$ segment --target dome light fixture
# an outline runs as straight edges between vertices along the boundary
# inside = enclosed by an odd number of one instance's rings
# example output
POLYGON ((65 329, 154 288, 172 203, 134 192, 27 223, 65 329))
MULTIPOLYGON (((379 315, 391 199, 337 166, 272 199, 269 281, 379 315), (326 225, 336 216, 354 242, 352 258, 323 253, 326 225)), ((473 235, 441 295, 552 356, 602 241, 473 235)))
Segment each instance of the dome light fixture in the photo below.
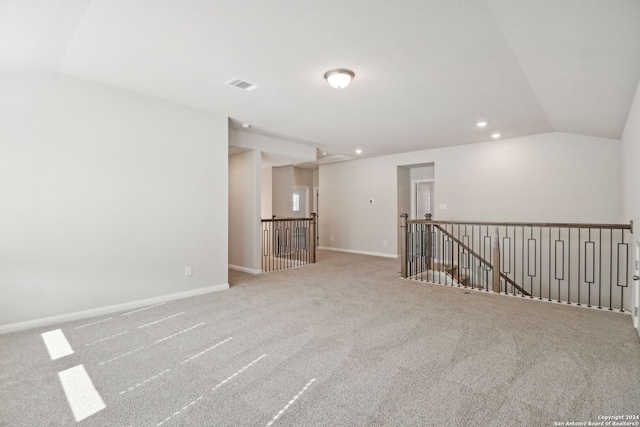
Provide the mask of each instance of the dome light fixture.
POLYGON ((327 71, 324 75, 324 77, 333 88, 341 89, 347 87, 355 76, 354 72, 350 70, 342 68, 338 68, 327 71))

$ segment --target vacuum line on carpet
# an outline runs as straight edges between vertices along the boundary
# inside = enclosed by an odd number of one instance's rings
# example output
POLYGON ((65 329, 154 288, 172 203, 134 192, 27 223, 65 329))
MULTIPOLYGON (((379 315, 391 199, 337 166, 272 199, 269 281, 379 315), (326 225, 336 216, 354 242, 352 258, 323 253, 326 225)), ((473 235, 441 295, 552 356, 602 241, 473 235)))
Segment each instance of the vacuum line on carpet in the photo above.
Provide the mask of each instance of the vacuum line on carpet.
MULTIPOLYGON (((264 354, 259 357, 233 374, 215 386, 215 387, 210 390, 214 391, 238 375, 243 372, 263 358, 268 355, 264 354)), ((164 424, 190 407, 203 398, 203 396, 200 396, 181 408, 181 409, 175 412, 165 419, 157 424, 156 427, 159 427, 164 424)))
POLYGON ((155 342, 154 344, 159 343, 163 341, 167 340, 174 337, 193 329, 203 325, 205 324, 205 322, 201 322, 201 323, 195 325, 191 327, 171 335, 163 338, 156 341, 155 342))
POLYGON ((179 415, 181 412, 187 409, 191 406, 195 404, 195 403, 203 398, 203 396, 199 396, 199 397, 195 399, 188 404, 184 406, 181 410, 174 413, 156 425, 156 427, 158 427, 165 423, 175 416, 179 415))
POLYGON ((234 337, 230 337, 221 342, 220 342, 209 348, 185 360, 180 363, 181 365, 194 359, 211 350, 227 342, 232 339, 234 337))
MULTIPOLYGON (((153 380, 165 374, 172 370, 169 368, 160 373, 153 376, 138 383, 134 386, 129 387, 128 389, 120 392, 119 395, 122 395, 153 380)), ((211 347, 180 363, 180 365, 184 364, 184 363, 193 359, 207 352, 234 338, 231 337, 219 343, 218 343, 211 347)), ((140 348, 111 360, 114 360, 125 355, 130 354, 136 351, 145 348, 143 347, 140 348)))
POLYGON ((273 419, 266 424, 266 427, 270 427, 301 395, 305 392, 312 383, 316 381, 316 380, 317 379, 313 378, 279 411, 273 418, 273 419))
MULTIPOLYGON (((147 347, 142 345, 141 347, 122 354, 117 356, 113 358, 99 363, 100 367, 101 366, 119 359, 144 349, 147 347)), ((201 323, 172 335, 168 337, 163 338, 154 342, 156 344, 173 337, 188 331, 203 324, 205 324, 201 323)), ((186 362, 204 353, 233 338, 233 336, 224 341, 215 345, 208 349, 196 355, 191 358, 184 361, 181 364, 186 362)))
POLYGON ((86 324, 84 324, 74 328, 75 330, 80 329, 85 327, 90 326, 101 323, 107 321, 114 319, 112 318, 114 317, 111 317, 98 321, 86 324))
POLYGON ((181 312, 176 314, 175 314, 162 319, 157 320, 138 327, 135 329, 140 329, 153 325, 172 318, 185 314, 185 312, 181 312))
POLYGON ((142 382, 138 383, 134 386, 130 387, 126 390, 120 392, 119 395, 122 395, 143 385, 157 378, 158 378, 171 370, 172 369, 166 369, 166 370, 149 378, 142 381, 142 382))
POLYGON ((85 344, 85 346, 89 346, 95 344, 111 339, 115 338, 124 334, 128 333, 130 331, 126 331, 113 335, 112 336, 100 339, 87 344, 85 344))
POLYGON ((220 387, 238 375, 263 358, 266 357, 266 354, 263 354, 252 362, 247 365, 235 373, 218 384, 213 388, 210 390, 213 391, 220 387))
POLYGON ((125 316, 142 311, 150 309, 156 307, 166 304, 166 302, 162 302, 162 303, 157 304, 146 307, 132 311, 125 313, 121 314, 121 316, 125 316))
POLYGON ((106 361, 100 362, 99 365, 104 365, 104 364, 112 362, 125 356, 129 355, 133 353, 141 350, 145 348, 145 346, 143 346, 141 347, 123 354, 113 358, 106 361))

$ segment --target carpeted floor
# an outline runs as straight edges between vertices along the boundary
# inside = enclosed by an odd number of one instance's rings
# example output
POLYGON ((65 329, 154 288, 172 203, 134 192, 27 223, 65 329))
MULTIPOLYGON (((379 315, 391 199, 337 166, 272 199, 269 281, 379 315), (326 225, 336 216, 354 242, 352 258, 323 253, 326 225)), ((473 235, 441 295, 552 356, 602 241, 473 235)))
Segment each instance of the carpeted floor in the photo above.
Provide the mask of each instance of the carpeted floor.
POLYGON ((326 426, 521 425, 554 426, 554 422, 597 421, 599 416, 640 414, 640 343, 628 315, 546 303, 400 279, 397 260, 321 251, 318 264, 255 276, 230 271, 231 290, 175 301, 139 310, 0 336, 0 426, 326 426), (91 407, 91 393, 66 397, 59 373, 72 371, 82 364, 105 408, 91 407), (75 353, 52 360, 41 334, 60 328, 75 353))

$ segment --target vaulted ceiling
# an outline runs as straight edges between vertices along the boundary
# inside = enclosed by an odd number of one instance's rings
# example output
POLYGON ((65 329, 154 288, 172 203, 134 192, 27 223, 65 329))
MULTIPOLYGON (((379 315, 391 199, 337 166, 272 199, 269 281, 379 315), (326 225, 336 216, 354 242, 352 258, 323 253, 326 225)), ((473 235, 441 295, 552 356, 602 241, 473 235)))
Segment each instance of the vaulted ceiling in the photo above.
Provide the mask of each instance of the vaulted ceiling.
POLYGON ((251 131, 312 144, 326 151, 353 156, 354 148, 362 148, 367 156, 486 141, 496 131, 503 138, 555 131, 620 138, 640 75, 640 0, 324 0, 188 0, 0 0, 0 72, 56 72, 230 116, 233 124, 251 123, 251 131), (336 91, 322 78, 325 71, 338 67, 349 68, 357 74, 350 87, 336 91), (261 87, 250 92, 224 84, 236 77, 261 87), (481 119, 489 123, 483 130, 474 124, 481 119))

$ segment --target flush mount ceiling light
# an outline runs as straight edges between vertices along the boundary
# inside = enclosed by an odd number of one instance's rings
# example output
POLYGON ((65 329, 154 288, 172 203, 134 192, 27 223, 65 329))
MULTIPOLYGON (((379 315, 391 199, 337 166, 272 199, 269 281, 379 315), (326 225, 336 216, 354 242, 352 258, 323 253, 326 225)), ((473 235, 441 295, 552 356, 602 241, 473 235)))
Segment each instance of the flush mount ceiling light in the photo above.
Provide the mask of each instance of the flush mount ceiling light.
POLYGON ((338 68, 327 71, 324 75, 324 77, 332 87, 339 89, 347 87, 355 76, 354 72, 350 70, 342 68, 338 68))

